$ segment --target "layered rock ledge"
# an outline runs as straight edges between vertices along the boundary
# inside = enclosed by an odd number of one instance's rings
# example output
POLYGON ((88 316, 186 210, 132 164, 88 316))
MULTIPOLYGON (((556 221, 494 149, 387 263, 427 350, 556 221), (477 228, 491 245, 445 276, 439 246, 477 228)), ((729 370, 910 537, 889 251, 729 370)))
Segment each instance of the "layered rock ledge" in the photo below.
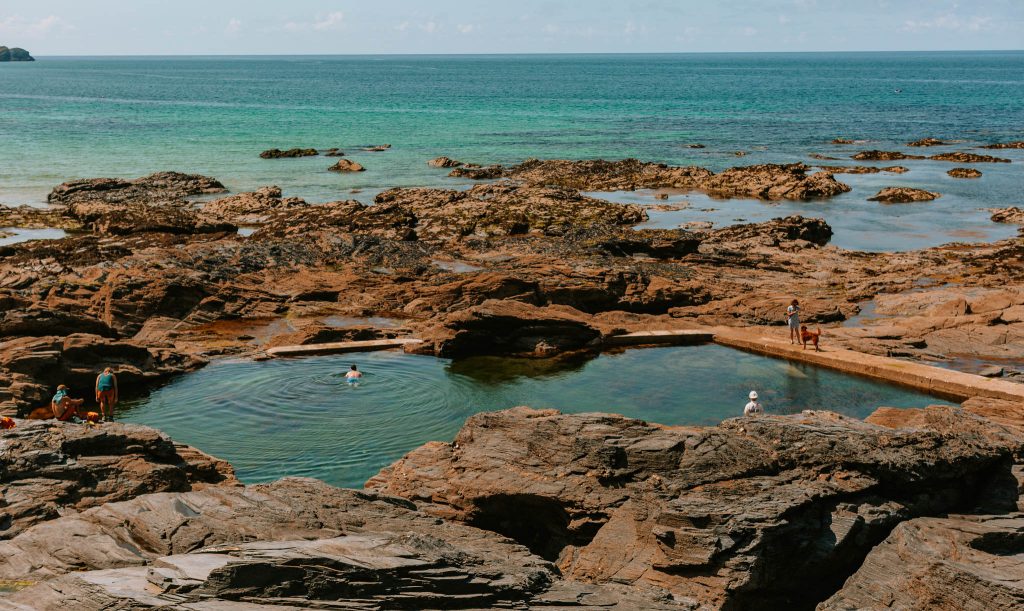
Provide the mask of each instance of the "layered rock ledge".
POLYGON ((662 427, 637 420, 602 414, 563 415, 555 411, 523 408, 472 416, 452 443, 431 443, 411 453, 367 482, 367 488, 413 500, 427 513, 507 535, 554 562, 567 579, 599 583, 607 581, 664 588, 696 609, 807 607, 830 596, 859 565, 861 561, 901 520, 972 508, 988 498, 1016 497, 1017 483, 1010 475, 1011 459, 1020 443, 1009 429, 955 409, 936 407, 921 412, 926 425, 911 429, 892 429, 822 412, 731 420, 710 428, 662 427))

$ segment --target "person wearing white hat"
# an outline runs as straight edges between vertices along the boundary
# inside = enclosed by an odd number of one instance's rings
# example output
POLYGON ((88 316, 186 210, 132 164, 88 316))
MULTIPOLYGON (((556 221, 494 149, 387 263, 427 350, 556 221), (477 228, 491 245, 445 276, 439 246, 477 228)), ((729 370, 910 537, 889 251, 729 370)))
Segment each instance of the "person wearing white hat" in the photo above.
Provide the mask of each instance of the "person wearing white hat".
POLYGON ((744 409, 744 415, 747 416, 765 413, 762 404, 758 400, 758 395, 756 391, 750 391, 749 396, 750 401, 746 405, 744 409))

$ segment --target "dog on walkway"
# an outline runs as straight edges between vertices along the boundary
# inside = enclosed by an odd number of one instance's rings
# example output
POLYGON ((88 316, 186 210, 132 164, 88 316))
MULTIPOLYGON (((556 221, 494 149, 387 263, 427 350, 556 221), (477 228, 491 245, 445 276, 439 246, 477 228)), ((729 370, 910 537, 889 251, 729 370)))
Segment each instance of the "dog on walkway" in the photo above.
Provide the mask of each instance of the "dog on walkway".
POLYGON ((806 350, 808 343, 813 344, 815 351, 821 351, 819 347, 819 341, 822 334, 820 327, 816 329, 816 331, 810 331, 806 325, 801 325, 800 330, 800 338, 804 350, 806 350))

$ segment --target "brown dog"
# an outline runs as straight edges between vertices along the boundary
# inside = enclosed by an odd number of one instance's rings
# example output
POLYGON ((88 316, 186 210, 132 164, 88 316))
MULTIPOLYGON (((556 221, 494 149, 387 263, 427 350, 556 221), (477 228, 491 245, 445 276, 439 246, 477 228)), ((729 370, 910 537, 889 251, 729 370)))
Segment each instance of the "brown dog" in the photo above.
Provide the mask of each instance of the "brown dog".
POLYGON ((800 339, 804 349, 806 349, 809 342, 813 344, 815 351, 821 351, 819 347, 819 341, 823 331, 819 328, 813 332, 808 329, 806 325, 801 325, 800 332, 800 339))

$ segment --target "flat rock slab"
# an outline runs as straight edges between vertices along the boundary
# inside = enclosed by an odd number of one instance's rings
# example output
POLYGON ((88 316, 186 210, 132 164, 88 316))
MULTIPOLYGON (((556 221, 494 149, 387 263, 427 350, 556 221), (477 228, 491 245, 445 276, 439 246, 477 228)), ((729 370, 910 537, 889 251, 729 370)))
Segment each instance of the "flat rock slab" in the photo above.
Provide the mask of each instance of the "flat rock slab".
POLYGON ((643 331, 625 334, 606 336, 601 343, 608 346, 652 345, 657 344, 680 345, 692 345, 711 342, 714 338, 714 334, 710 332, 697 330, 656 330, 652 331, 643 331))
POLYGON ((267 349, 266 354, 276 357, 290 357, 368 351, 384 350, 416 345, 423 343, 421 339, 407 338, 396 338, 390 339, 338 342, 302 345, 280 346, 267 349))

